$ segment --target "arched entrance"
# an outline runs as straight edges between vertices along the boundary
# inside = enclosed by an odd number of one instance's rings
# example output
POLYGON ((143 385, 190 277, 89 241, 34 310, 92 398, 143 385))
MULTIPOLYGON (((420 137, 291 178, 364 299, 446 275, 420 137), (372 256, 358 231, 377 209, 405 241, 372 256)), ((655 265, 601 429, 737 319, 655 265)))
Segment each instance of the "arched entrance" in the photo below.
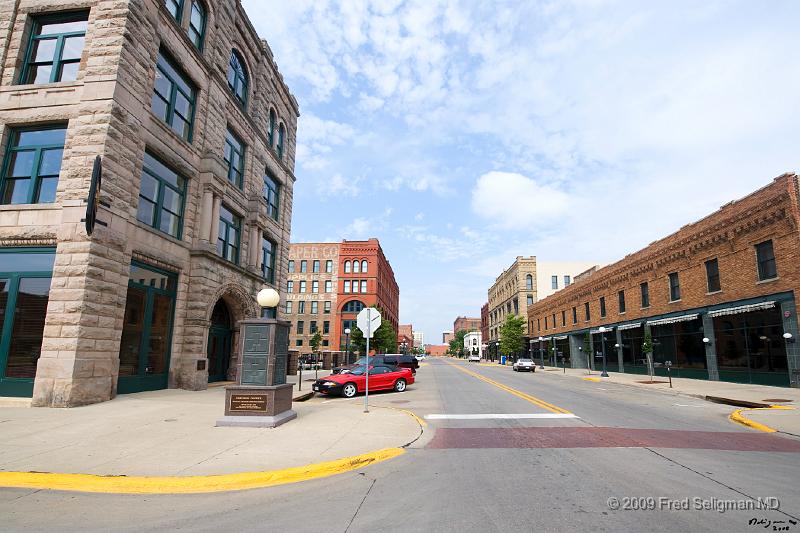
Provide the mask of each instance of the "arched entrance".
POLYGON ((208 383, 226 380, 230 363, 233 333, 232 328, 231 314, 227 306, 221 298, 217 302, 212 312, 210 325, 207 351, 208 363, 208 383))

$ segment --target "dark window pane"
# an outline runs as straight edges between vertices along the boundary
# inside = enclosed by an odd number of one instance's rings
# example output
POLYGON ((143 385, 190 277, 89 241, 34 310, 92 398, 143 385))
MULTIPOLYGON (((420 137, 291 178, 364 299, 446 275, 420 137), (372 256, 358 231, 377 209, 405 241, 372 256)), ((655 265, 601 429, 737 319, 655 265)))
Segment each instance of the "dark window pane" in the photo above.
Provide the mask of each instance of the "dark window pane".
MULTIPOLYGON (((8 299, 8 293, 10 289, 10 283, 9 279, 0 279, 0 325, 4 324, 7 303, 8 299)), ((2 339, 2 328, 0 328, 0 342, 2 339)))
POLYGON ((48 129, 19 131, 15 146, 22 147, 44 145, 54 145, 63 146, 65 141, 66 128, 52 128, 48 129))
POLYGON ((50 284, 50 278, 23 278, 20 279, 11 340, 5 372, 6 377, 21 378, 35 378, 37 361, 40 355, 50 284))
POLYGON ((42 203, 51 203, 55 202, 56 196, 56 191, 58 182, 58 178, 43 178, 39 180, 39 189, 37 197, 35 198, 35 202, 42 203))
POLYGON ((3 204, 21 204, 28 203, 28 196, 31 179, 17 179, 13 180, 5 180, 5 188, 3 196, 3 204))
POLYGON ((169 99, 171 88, 171 84, 169 80, 161 70, 160 68, 157 68, 156 71, 154 88, 157 93, 166 99, 169 99))
POLYGON ((155 204, 145 199, 140 197, 138 206, 137 211, 137 219, 148 224, 149 225, 153 225, 154 221, 155 209, 155 204))
MULTIPOLYGON (((128 287, 125 315, 121 339, 119 359, 119 376, 129 376, 138 374, 139 368, 139 355, 144 327, 146 294, 143 289, 135 287, 128 287)), ((131 273, 131 278, 135 280, 133 267, 131 273)))
POLYGON ((189 100, 182 94, 179 91, 176 95, 175 106, 175 110, 181 114, 185 118, 189 118, 191 110, 189 100))
POLYGON ((154 202, 156 201, 158 193, 158 181, 153 177, 146 173, 145 172, 142 176, 140 195, 154 202))
POLYGON ((154 294, 151 324, 149 338, 149 348, 147 356, 147 365, 145 369, 145 374, 162 374, 167 372, 167 359, 169 351, 171 313, 172 307, 172 297, 160 294, 154 294))
POLYGON ((39 171, 39 176, 56 176, 59 174, 62 162, 63 154, 63 149, 59 149, 43 150, 41 163, 39 171))
POLYGON ((151 102, 152 104, 152 110, 154 114, 162 120, 166 121, 168 116, 168 107, 167 102, 158 95, 154 94, 151 102))
POLYGON ((164 232, 170 234, 170 235, 177 236, 179 229, 179 217, 173 214, 166 211, 161 211, 160 229, 164 232))

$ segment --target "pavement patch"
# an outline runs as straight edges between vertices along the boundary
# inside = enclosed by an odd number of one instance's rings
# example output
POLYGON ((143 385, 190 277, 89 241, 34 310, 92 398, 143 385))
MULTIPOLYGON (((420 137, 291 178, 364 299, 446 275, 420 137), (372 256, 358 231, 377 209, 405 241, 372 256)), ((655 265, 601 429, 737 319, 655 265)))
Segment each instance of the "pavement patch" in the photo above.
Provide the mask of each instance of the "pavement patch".
POLYGON ((500 419, 575 419, 580 418, 575 414, 551 413, 531 413, 527 414, 523 413, 521 414, 433 414, 427 415, 423 418, 430 420, 477 420, 500 419))
POLYGON ((743 432, 721 432, 598 427, 526 427, 522 428, 446 428, 438 429, 433 439, 428 443, 427 448, 441 449, 540 448, 661 448, 800 453, 800 441, 772 435, 766 435, 743 432))
POLYGON ((0 472, 0 487, 99 493, 126 494, 181 494, 222 492, 261 488, 292 483, 325 477, 358 469, 399 456, 406 451, 401 448, 388 448, 363 454, 326 462, 307 465, 279 470, 204 476, 141 477, 137 476, 107 476, 84 474, 69 474, 34 472, 0 472))

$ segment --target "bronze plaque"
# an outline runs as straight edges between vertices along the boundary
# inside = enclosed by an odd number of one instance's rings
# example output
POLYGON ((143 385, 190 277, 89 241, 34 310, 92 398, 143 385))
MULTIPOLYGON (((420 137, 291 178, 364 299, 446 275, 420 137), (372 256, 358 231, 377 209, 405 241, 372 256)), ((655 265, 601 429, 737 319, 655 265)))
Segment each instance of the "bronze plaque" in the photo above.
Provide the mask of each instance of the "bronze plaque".
POLYGON ((230 412, 267 412, 267 400, 266 395, 252 394, 232 394, 230 398, 230 412))

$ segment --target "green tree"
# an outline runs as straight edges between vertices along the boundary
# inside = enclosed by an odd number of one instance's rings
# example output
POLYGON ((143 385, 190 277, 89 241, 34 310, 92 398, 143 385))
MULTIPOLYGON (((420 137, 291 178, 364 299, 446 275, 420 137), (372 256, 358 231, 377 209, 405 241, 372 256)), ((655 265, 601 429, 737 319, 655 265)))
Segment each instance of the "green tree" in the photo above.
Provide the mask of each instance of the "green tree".
POLYGON ((360 329, 356 326, 351 328, 350 341, 350 348, 352 352, 356 352, 360 355, 364 355, 366 348, 366 339, 360 329))
POLYGON ((454 337, 449 344, 449 353, 454 356, 461 357, 464 353, 464 338, 468 332, 462 329, 455 332, 454 337))
POLYGON ((321 332, 317 330, 312 337, 310 341, 310 345, 313 352, 318 352, 318 351, 323 339, 321 332))
MULTIPOLYGON (((397 347, 397 342, 396 333, 389 321, 383 318, 381 324, 377 330, 373 332, 373 336, 370 340, 370 350, 379 353, 392 353, 396 351, 397 347)), ((360 355, 366 354, 366 337, 357 325, 351 328, 350 344, 353 351, 358 351, 360 355)), ((384 315, 380 308, 372 306, 376 309, 384 315)))
POLYGON ((516 355, 524 350, 524 330, 525 320, 521 317, 514 315, 508 315, 505 322, 500 329, 500 349, 502 354, 509 355, 516 355))

